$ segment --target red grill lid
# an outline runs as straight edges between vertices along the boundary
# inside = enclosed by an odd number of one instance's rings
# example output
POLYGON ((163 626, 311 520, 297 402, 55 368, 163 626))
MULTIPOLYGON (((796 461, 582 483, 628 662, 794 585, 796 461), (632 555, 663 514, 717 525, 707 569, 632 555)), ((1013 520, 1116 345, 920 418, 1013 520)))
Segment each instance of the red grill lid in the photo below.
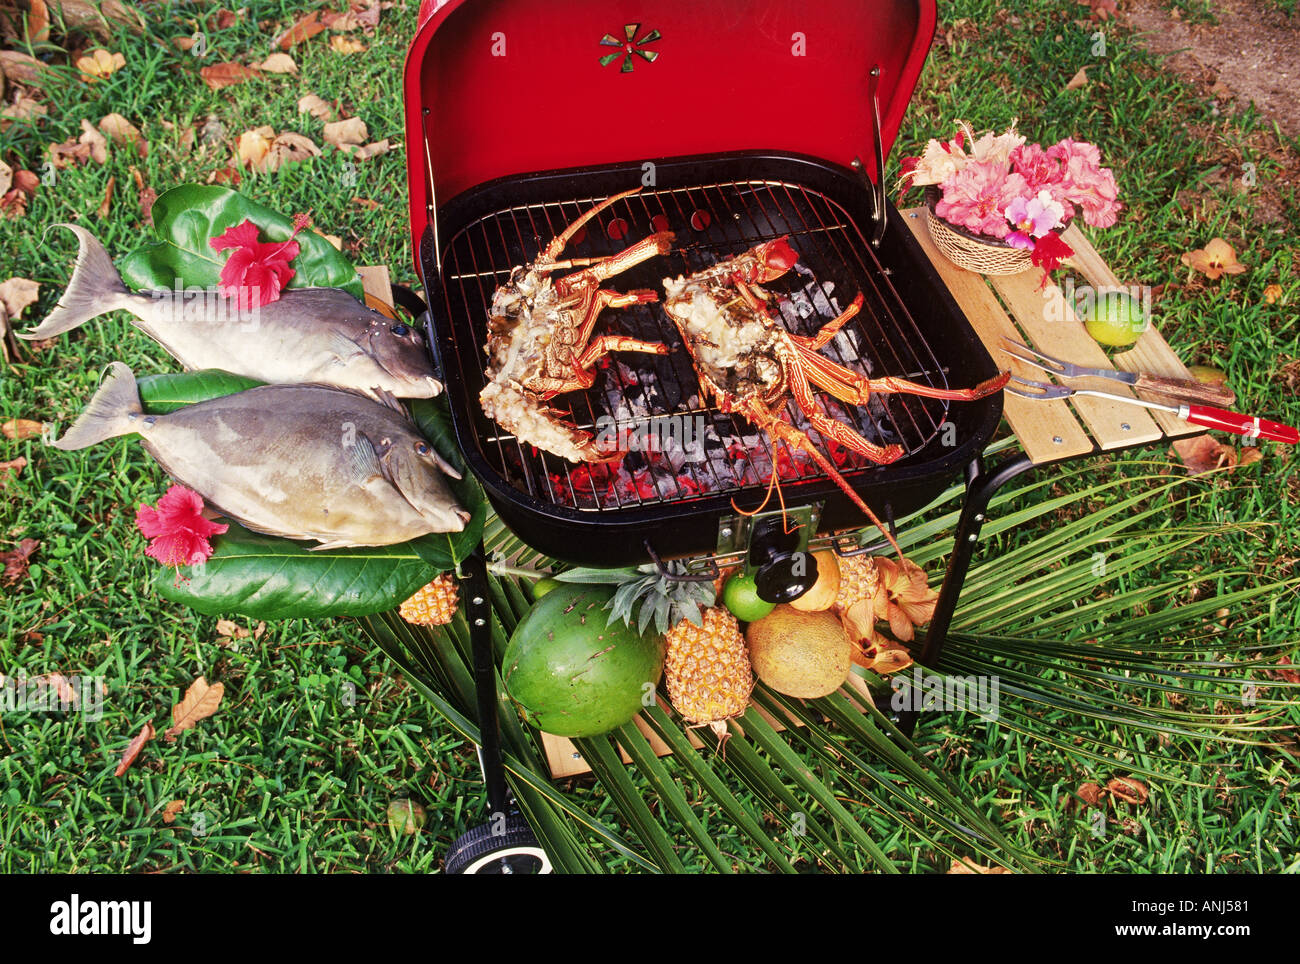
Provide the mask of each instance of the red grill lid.
POLYGON ((432 166, 438 206, 470 187, 504 175, 695 154, 749 150, 781 150, 809 154, 845 165, 859 157, 875 178, 869 73, 880 66, 879 95, 885 153, 890 150, 929 48, 937 20, 934 0, 655 0, 425 0, 405 68, 407 159, 414 250, 427 225, 430 194, 427 167, 432 166))

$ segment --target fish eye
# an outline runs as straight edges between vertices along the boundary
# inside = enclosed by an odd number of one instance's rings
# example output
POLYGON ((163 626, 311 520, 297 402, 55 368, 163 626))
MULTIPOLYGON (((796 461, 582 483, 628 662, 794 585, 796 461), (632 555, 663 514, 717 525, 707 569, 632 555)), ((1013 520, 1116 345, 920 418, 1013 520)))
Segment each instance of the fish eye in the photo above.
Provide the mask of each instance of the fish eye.
POLYGON ((391 326, 390 331, 399 337, 404 337, 411 331, 407 325, 399 323, 391 326))
POLYGON ((430 448, 428 444, 424 442, 418 442, 415 447, 417 453, 422 456, 426 456, 430 454, 430 448))

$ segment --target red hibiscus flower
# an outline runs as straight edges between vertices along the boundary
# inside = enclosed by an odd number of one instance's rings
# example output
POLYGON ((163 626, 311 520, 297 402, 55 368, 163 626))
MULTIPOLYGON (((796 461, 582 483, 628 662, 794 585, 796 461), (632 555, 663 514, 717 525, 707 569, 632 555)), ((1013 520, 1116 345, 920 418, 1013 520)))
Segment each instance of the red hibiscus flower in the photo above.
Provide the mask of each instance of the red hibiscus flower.
POLYGON ((298 215, 294 221, 294 229, 289 239, 282 242, 260 242, 258 225, 247 219, 209 242, 214 252, 234 248, 220 274, 220 294, 235 301, 240 310, 263 306, 279 299, 282 289, 296 273, 288 264, 299 254, 300 247, 293 237, 309 224, 307 215, 298 215))
POLYGON ((1043 280, 1040 284, 1040 289, 1046 286, 1051 272, 1059 268, 1064 259, 1074 254, 1074 250, 1051 231, 1039 238, 1035 239, 1034 247, 1031 256, 1031 264, 1044 268, 1043 280))
POLYGON ((172 485, 167 492, 158 502, 157 508, 142 504, 137 507, 136 525, 143 534, 151 540, 145 554, 168 566, 190 565, 207 559, 214 552, 208 537, 226 532, 229 525, 211 522, 201 516, 204 505, 202 498, 196 493, 180 485, 172 485))

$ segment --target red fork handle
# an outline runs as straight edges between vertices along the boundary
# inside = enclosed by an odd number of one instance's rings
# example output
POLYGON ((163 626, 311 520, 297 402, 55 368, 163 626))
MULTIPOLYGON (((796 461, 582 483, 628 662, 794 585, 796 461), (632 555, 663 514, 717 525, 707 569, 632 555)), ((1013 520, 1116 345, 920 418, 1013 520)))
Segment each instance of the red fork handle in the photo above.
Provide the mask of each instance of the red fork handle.
POLYGON ((1256 417, 1206 406, 1194 405, 1181 406, 1179 414, 1186 420, 1192 423, 1245 436, 1267 439, 1292 444, 1300 443, 1300 435, 1296 428, 1256 417))

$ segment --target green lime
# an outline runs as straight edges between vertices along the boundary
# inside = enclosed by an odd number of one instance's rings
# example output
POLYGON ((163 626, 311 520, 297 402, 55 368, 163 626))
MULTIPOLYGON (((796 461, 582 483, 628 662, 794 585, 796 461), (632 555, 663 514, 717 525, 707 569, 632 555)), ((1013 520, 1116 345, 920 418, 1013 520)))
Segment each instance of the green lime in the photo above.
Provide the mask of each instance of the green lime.
POLYGON ((1148 326, 1149 322, 1141 302, 1122 292, 1103 292, 1090 304, 1085 304, 1080 315, 1089 334, 1099 343, 1111 347, 1124 347, 1135 343, 1148 326))
POLYGON ((746 622, 753 622, 763 618, 773 611, 775 605, 762 599, 758 595, 754 577, 736 573, 726 581, 723 591, 723 605, 739 620, 746 622))
POLYGON ((534 600, 538 600, 554 589, 560 586, 561 582, 555 579, 548 577, 543 577, 536 581, 533 586, 533 594, 534 600))

